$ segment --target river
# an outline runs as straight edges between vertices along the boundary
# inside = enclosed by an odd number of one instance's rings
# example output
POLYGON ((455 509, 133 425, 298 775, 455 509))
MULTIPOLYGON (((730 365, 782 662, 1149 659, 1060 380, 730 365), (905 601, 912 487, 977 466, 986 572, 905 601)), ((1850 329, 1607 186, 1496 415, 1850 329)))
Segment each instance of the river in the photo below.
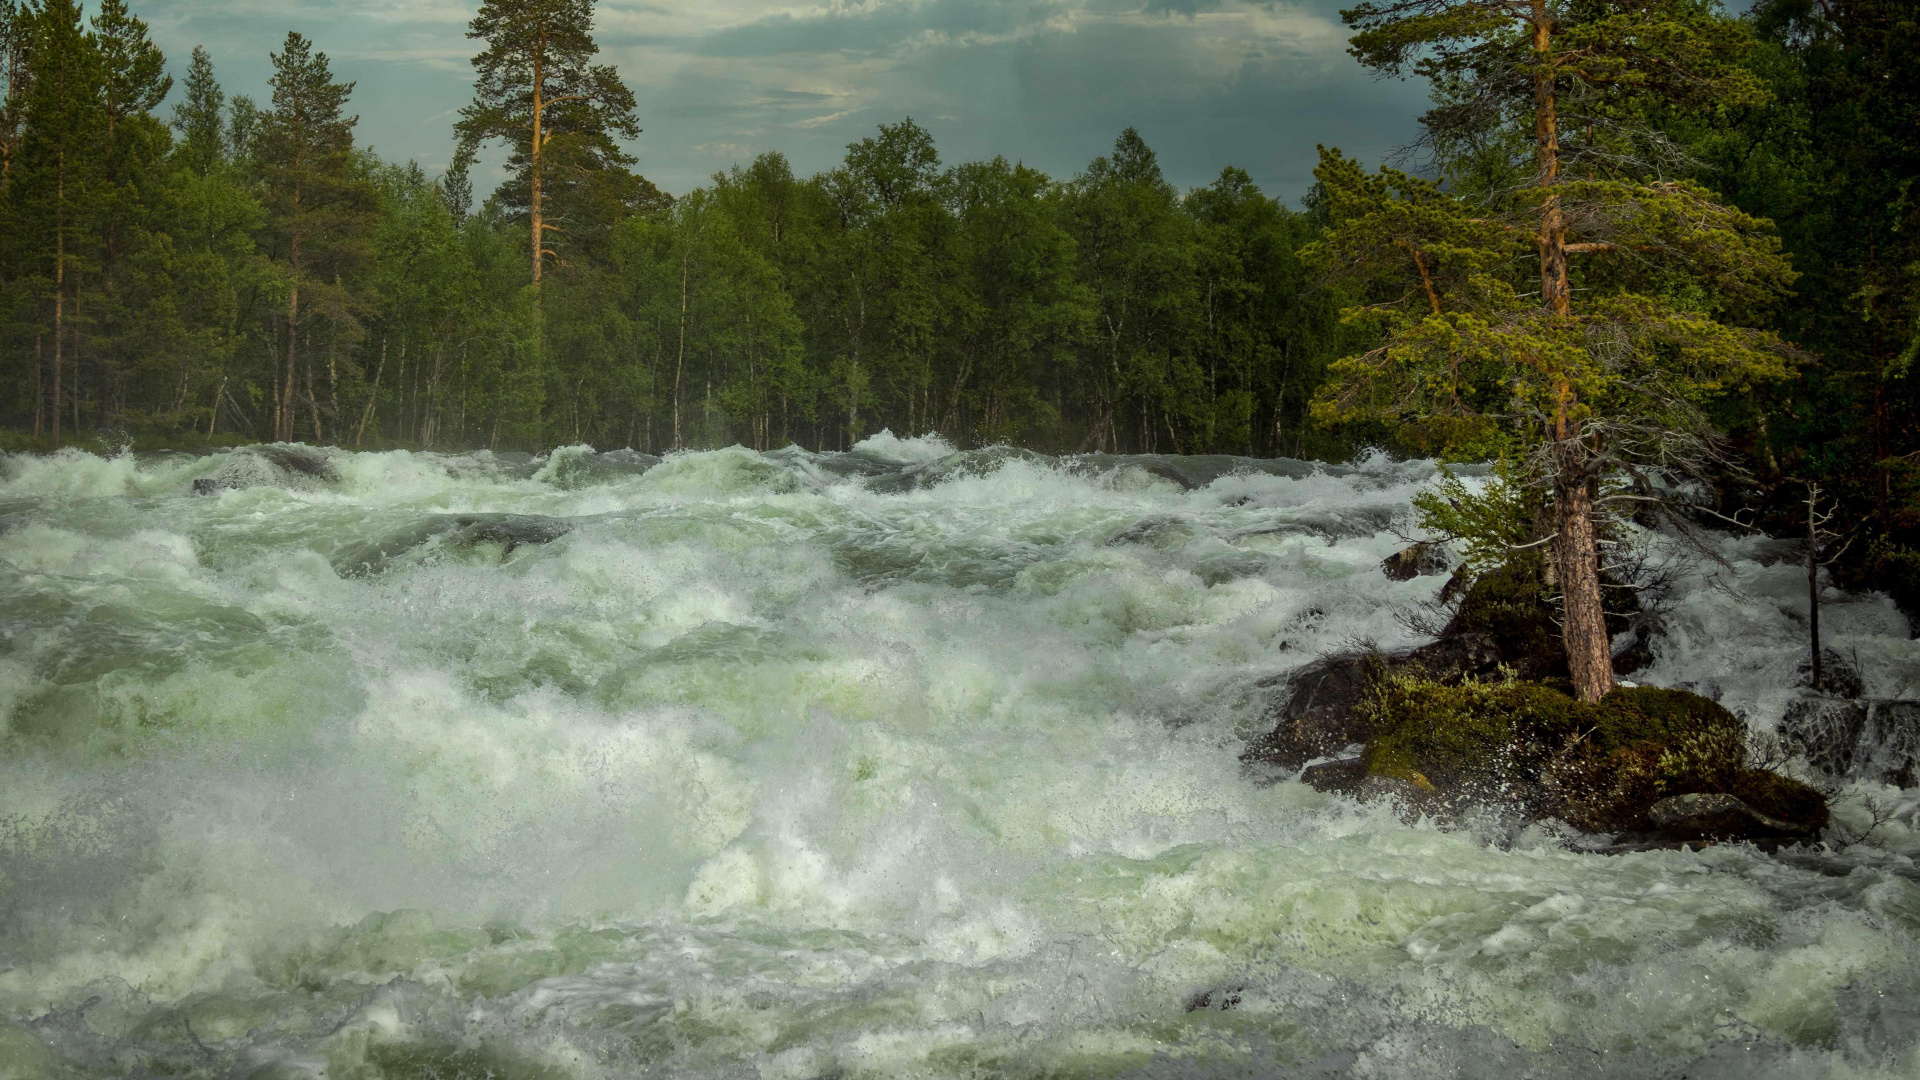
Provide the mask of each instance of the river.
MULTIPOLYGON (((566 447, 547 457, 424 453, 9 456, 0 468, 0 1076, 500 1077, 1878 1077, 1920 1072, 1920 890, 1912 793, 1854 784, 1835 812, 1860 830, 1870 796, 1887 819, 1863 842, 1796 864, 1741 846, 1609 856, 1573 851, 1552 828, 1441 828, 1245 769, 1237 756, 1285 673, 1334 648, 1415 644, 1406 616, 1434 600, 1441 577, 1392 582, 1381 571, 1435 466, 1374 457, 1349 466, 1223 458, 1053 458, 880 434, 845 454, 728 449, 655 458, 566 447)), ((1785 709, 1805 627, 1804 574, 1765 538, 1719 538, 1720 563, 1661 547, 1676 584, 1646 683, 1700 685, 1764 729, 1785 709)), ((1913 696, 1920 646, 1884 597, 1831 594, 1823 624, 1878 696, 1913 696)))

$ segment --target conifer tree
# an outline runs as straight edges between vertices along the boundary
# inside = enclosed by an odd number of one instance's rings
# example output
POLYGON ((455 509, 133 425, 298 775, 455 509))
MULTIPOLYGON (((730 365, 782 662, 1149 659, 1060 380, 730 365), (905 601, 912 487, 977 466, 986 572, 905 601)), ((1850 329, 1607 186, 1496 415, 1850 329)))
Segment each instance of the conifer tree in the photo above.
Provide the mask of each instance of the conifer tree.
POLYGON ((1373 178, 1336 153, 1323 152, 1319 177, 1334 224, 1319 252, 1327 261, 1375 284, 1377 302, 1352 313, 1382 331, 1383 345, 1335 365, 1317 412, 1326 421, 1381 421, 1424 429, 1434 450, 1487 449, 1499 425, 1525 449, 1552 497, 1551 563, 1564 605, 1563 633, 1575 690, 1590 701, 1612 689, 1611 649, 1603 618, 1597 519, 1605 481, 1624 472, 1649 482, 1713 458, 1714 437, 1703 407, 1715 396, 1787 375, 1788 351, 1772 336, 1722 323, 1752 316, 1781 294, 1792 276, 1766 223, 1720 205, 1698 185, 1663 177, 1658 135, 1635 122, 1635 110, 1650 98, 1708 111, 1760 95, 1753 78, 1735 66, 1743 33, 1738 24, 1684 0, 1621 0, 1566 6, 1542 0, 1400 0, 1347 10, 1354 56, 1384 74, 1412 71, 1434 79, 1439 106, 1424 119, 1437 144, 1506 131, 1516 138, 1481 140, 1496 153, 1529 135, 1530 175, 1522 186, 1486 184, 1474 198, 1388 170, 1373 178), (1504 273, 1517 254, 1535 263, 1536 292, 1504 273))
POLYGON ((184 88, 184 99, 175 106, 173 124, 183 137, 178 150, 184 163, 198 175, 205 176, 222 160, 224 150, 223 117, 226 101, 225 95, 217 81, 211 59, 204 47, 195 46, 184 88))
POLYGON ((548 205, 556 164, 574 176, 616 170, 624 172, 632 161, 615 140, 639 135, 633 96, 612 67, 589 62, 599 49, 592 36, 593 0, 485 0, 470 24, 468 37, 485 41, 487 47, 471 60, 476 73, 474 101, 463 109, 456 131, 468 147, 493 138, 506 139, 513 149, 509 164, 516 176, 507 193, 508 202, 525 208, 530 229, 531 279, 537 298, 545 258, 553 253, 546 235, 561 228, 549 220, 548 205))
POLYGON ((74 359, 73 292, 81 271, 91 265, 95 243, 92 216, 97 207, 105 122, 101 102, 101 61, 94 41, 83 31, 79 6, 74 0, 47 0, 27 18, 27 62, 32 74, 23 106, 25 120, 17 170, 8 183, 18 242, 25 247, 26 262, 51 293, 50 346, 50 433, 55 445, 60 444, 63 414, 70 415, 78 428, 79 388, 64 379, 69 357, 74 359), (71 400, 71 413, 62 407, 71 400))
POLYGON ((140 364, 160 362, 169 295, 166 269, 150 262, 137 272, 128 261, 152 246, 168 196, 164 163, 171 142, 166 127, 150 115, 171 90, 172 79, 165 73, 165 57, 149 38, 146 23, 132 15, 123 0, 103 0, 91 23, 101 62, 101 104, 104 126, 99 231, 101 256, 99 316, 94 337, 101 357, 101 423, 116 422, 126 401, 127 381, 140 364))
MULTIPOLYGON (((286 270, 286 290, 284 360, 275 401, 275 436, 282 441, 292 441, 296 402, 297 356, 302 320, 302 293, 326 299, 337 271, 356 256, 368 223, 366 207, 373 197, 369 183, 354 172, 352 131, 359 117, 343 113, 354 84, 334 82, 326 53, 314 52, 310 42, 297 32, 289 32, 281 53, 270 54, 276 71, 271 79, 273 108, 258 117, 257 154, 266 187, 271 232, 286 270)), ((321 426, 315 405, 314 427, 321 426)))

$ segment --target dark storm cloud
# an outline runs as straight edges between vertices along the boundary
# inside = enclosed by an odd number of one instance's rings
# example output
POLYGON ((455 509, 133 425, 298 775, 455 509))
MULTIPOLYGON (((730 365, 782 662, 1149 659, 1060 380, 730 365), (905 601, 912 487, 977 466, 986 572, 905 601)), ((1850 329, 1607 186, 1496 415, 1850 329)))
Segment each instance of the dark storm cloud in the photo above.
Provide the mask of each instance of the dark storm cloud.
MULTIPOLYGON (((714 172, 768 150, 783 150, 801 173, 827 168, 877 124, 911 115, 934 133, 948 162, 1005 154, 1066 178, 1109 149, 1119 129, 1136 125, 1156 149, 1170 179, 1184 186, 1209 182, 1227 164, 1242 166, 1270 191, 1295 199, 1309 182, 1315 143, 1326 141, 1372 162, 1411 138, 1423 98, 1417 85, 1373 81, 1347 56, 1335 0, 833 0, 799 3, 760 0, 601 0, 599 34, 605 52, 636 92, 645 133, 633 146, 642 170, 671 191, 684 191, 714 172)), ((452 121, 470 86, 464 26, 478 2, 332 0, 148 0, 139 6, 180 74, 192 44, 206 43, 229 91, 266 97, 267 54, 292 27, 330 53, 341 77, 355 79, 361 136, 388 157, 439 167, 450 154, 452 121)))

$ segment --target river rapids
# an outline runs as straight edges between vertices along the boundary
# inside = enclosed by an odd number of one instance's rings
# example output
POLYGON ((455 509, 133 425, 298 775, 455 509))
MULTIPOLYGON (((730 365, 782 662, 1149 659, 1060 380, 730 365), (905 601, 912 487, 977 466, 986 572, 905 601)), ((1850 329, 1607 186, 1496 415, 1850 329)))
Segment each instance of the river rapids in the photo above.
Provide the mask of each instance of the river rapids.
MULTIPOLYGON (((843 454, 729 449, 654 457, 570 447, 542 456, 315 451, 0 458, 0 1078, 55 1077, 1389 1077, 1880 1077, 1920 1073, 1920 846, 1909 793, 1858 783, 1840 792, 1835 819, 1866 839, 1793 862, 1741 845, 1612 856, 1582 852, 1551 827, 1440 827, 1247 769, 1237 757, 1290 670, 1358 642, 1405 647, 1443 578, 1390 581, 1378 566, 1412 528, 1409 497, 1436 478, 1432 463, 1036 455, 880 435, 843 454)), ((1675 583, 1645 683, 1700 686, 1764 730, 1786 709, 1805 632, 1805 580, 1789 549, 1763 538, 1722 537, 1718 562, 1654 539, 1675 583)), ((1916 696, 1920 646, 1886 598, 1829 593, 1823 624, 1878 697, 1916 696)))

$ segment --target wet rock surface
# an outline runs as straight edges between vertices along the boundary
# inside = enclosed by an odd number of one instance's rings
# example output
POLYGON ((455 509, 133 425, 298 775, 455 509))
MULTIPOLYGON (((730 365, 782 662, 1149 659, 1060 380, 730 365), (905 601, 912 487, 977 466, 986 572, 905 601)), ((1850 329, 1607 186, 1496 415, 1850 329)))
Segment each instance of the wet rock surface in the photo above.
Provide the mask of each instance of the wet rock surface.
POLYGON ((429 544, 446 550, 467 550, 488 544, 500 546, 500 559, 508 557, 518 546, 547 544, 573 531, 574 521, 537 515, 503 514, 452 514, 433 516, 374 541, 347 546, 332 559, 335 569, 343 575, 356 576, 378 573, 403 554, 429 544))
POLYGON ((1791 822, 1760 812, 1735 796, 1723 793, 1690 793, 1660 799, 1648 809, 1649 822, 1657 832, 1675 839, 1753 839, 1769 837, 1804 837, 1813 831, 1807 822, 1791 822))
POLYGON ((1398 581, 1407 581, 1419 576, 1429 576, 1450 573, 1454 561, 1450 552, 1441 544, 1429 542, 1419 542, 1388 557, 1382 563, 1382 569, 1388 578, 1398 581))
POLYGON ((1911 788, 1920 778, 1920 701, 1897 699, 1852 699, 1809 695, 1789 705, 1778 731, 1789 747, 1804 755, 1809 765, 1831 779, 1869 781, 1911 788))

